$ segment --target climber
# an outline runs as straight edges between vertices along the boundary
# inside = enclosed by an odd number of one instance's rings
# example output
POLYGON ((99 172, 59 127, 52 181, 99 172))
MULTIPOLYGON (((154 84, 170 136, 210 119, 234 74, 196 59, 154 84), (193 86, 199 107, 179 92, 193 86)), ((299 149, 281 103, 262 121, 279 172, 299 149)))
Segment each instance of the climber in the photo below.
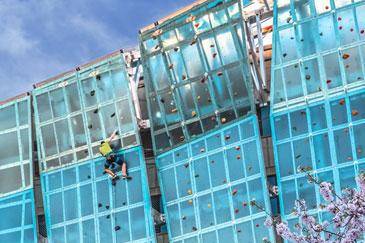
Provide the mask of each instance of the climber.
POLYGON ((131 179, 131 178, 127 173, 127 166, 126 162, 122 159, 120 155, 119 155, 113 151, 110 145, 110 143, 118 133, 116 129, 109 138, 101 142, 101 145, 99 149, 100 152, 106 159, 104 166, 104 172, 110 175, 111 176, 113 181, 120 179, 117 175, 117 170, 118 172, 119 167, 121 167, 122 174, 122 178, 125 179, 131 179))

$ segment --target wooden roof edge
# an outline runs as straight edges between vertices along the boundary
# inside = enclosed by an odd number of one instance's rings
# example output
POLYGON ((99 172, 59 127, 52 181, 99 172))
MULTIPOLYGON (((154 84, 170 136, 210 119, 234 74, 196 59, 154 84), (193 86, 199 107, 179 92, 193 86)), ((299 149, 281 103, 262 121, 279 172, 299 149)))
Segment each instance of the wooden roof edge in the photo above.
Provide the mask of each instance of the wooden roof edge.
POLYGON ((113 51, 113 52, 103 56, 95 59, 91 61, 80 65, 75 68, 75 69, 64 72, 55 76, 39 82, 34 84, 33 83, 33 88, 39 88, 56 80, 60 79, 69 75, 76 72, 77 70, 86 68, 91 66, 97 63, 107 59, 118 55, 119 54, 124 52, 123 49, 119 49, 115 51, 113 51))
POLYGON ((30 92, 25 92, 23 93, 10 98, 6 99, 2 101, 0 101, 0 106, 4 105, 13 101, 15 101, 22 98, 30 95, 30 92))
POLYGON ((163 24, 165 22, 178 16, 184 14, 194 8, 204 3, 210 1, 208 0, 197 0, 191 4, 180 9, 166 16, 152 24, 151 24, 140 29, 140 34, 143 34, 148 31, 149 31, 156 27, 155 26, 163 24))

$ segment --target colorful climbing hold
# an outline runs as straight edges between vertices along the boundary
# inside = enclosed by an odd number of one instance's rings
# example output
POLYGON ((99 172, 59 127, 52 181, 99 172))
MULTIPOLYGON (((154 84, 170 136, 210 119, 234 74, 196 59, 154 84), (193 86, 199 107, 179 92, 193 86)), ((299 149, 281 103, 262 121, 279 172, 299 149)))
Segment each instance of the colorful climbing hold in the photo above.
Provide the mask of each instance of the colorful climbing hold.
POLYGON ((344 105, 345 103, 345 99, 342 99, 339 101, 339 105, 344 105))
POLYGON ((237 194, 238 190, 237 189, 233 189, 232 192, 232 194, 233 196, 237 194))
POLYGON ((357 116, 359 114, 358 110, 354 109, 353 111, 352 109, 352 114, 353 116, 357 116))

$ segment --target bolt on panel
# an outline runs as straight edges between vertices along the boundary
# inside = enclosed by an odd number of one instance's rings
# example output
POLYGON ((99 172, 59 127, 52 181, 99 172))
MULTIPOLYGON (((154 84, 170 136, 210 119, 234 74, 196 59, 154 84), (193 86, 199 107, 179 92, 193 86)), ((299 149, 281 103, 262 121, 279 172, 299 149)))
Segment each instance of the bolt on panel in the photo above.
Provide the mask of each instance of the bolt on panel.
POLYGON ((318 1, 275 1, 274 16, 274 47, 272 68, 273 76, 271 94, 272 105, 271 110, 271 120, 277 176, 280 193, 281 211, 282 217, 288 221, 289 225, 294 226, 298 219, 291 214, 295 199, 305 199, 311 212, 321 221, 327 220, 328 215, 323 214, 317 210, 323 202, 318 189, 313 184, 309 184, 302 169, 311 171, 321 181, 330 181, 338 193, 346 187, 356 187, 354 176, 365 169, 365 162, 363 153, 365 134, 361 131, 365 126, 365 109, 364 67, 365 49, 364 37, 365 32, 364 19, 365 2, 361 1, 355 2, 338 0, 318 1))
POLYGON ((149 111, 153 134, 154 148, 157 153, 176 146, 246 115, 254 110, 252 85, 244 37, 244 28, 242 16, 242 1, 235 0, 233 1, 208 1, 186 12, 180 14, 156 26, 152 29, 141 33, 140 38, 140 46, 145 76, 149 111))
POLYGON ((138 128, 129 87, 129 79, 126 72, 123 54, 118 53, 92 64, 78 69, 48 83, 40 86, 33 91, 34 99, 36 128, 40 154, 41 170, 53 169, 100 156, 98 149, 101 141, 110 136, 116 128, 119 132, 119 139, 115 143, 116 148, 121 147, 126 148, 139 144, 138 128))
POLYGON ((62 168, 49 172, 44 172, 41 177, 46 216, 49 242, 155 242, 155 236, 151 210, 151 204, 144 158, 141 146, 128 149, 119 152, 127 162, 129 174, 132 178, 131 180, 118 180, 114 187, 109 176, 103 174, 104 164, 104 158, 99 158, 83 162, 66 168, 62 168))
POLYGON ((266 239, 271 242, 275 242, 272 231, 266 228, 263 224, 267 215, 249 202, 253 201, 270 212, 270 205, 266 182, 266 178, 257 119, 255 114, 247 118, 211 133, 207 133, 203 137, 168 151, 157 156, 156 162, 158 170, 170 242, 262 242, 266 239))

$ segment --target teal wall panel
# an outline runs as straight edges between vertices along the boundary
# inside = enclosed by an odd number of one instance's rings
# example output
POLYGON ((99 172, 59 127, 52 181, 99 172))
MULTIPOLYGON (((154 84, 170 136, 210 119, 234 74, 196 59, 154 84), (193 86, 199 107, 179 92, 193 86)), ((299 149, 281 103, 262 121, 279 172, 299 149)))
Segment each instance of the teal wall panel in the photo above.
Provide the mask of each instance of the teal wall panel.
POLYGON ((37 230, 35 213, 35 209, 33 189, 23 191, 4 197, 0 197, 0 242, 7 243, 19 242, 20 243, 33 243, 37 242, 37 236, 36 232, 37 230))
POLYGON ((101 141, 110 136, 113 131, 118 129, 120 135, 116 145, 125 148, 139 144, 138 127, 129 87, 129 78, 126 72, 124 58, 122 53, 115 53, 110 56, 59 77, 40 85, 33 92, 34 97, 35 119, 37 138, 39 149, 39 158, 42 170, 47 170, 64 166, 100 156, 98 149, 101 141))
POLYGON ((267 215, 256 207, 250 205, 250 201, 254 200, 260 205, 270 211, 270 205, 266 182, 265 169, 262 154, 259 130, 256 116, 252 115, 245 119, 236 122, 226 127, 207 134, 200 138, 167 152, 158 155, 156 160, 167 223, 170 242, 262 242, 265 237, 272 242, 275 242, 272 232, 264 226, 263 222, 267 215))
POLYGON ((114 187, 109 176, 103 174, 105 158, 99 158, 49 172, 44 172, 41 177, 49 242, 67 242, 71 243, 76 242, 143 242, 155 242, 154 226, 151 211, 151 203, 144 157, 142 148, 138 146, 127 150, 122 150, 120 153, 128 164, 129 175, 134 178, 128 181, 120 179, 114 187))
POLYGON ((159 153, 165 150, 191 140, 205 133, 244 116, 248 113, 254 112, 252 83, 249 68, 242 15, 242 1, 227 1, 208 1, 195 7, 189 11, 183 13, 157 25, 153 29, 140 33, 140 46, 147 92, 147 97, 155 151, 159 153))
POLYGON ((364 169, 364 143, 365 135, 363 131, 365 120, 365 90, 364 83, 365 33, 364 19, 365 1, 357 1, 329 0, 325 1, 275 1, 274 16, 274 29, 271 96, 271 120, 277 176, 280 193, 280 207, 282 216, 292 226, 298 221, 291 213, 296 198, 306 199, 309 208, 318 216, 319 220, 326 220, 328 216, 316 210, 323 201, 317 188, 312 184, 308 183, 304 173, 298 171, 298 167, 304 167, 311 170, 319 179, 332 182, 337 192, 347 187, 356 187, 355 175, 364 169))
POLYGON ((1 142, 0 156, 0 242, 8 243, 17 242, 25 243, 37 242, 35 208, 33 186, 33 157, 31 123, 31 97, 25 94, 7 101, 0 103, 0 144, 1 142))

